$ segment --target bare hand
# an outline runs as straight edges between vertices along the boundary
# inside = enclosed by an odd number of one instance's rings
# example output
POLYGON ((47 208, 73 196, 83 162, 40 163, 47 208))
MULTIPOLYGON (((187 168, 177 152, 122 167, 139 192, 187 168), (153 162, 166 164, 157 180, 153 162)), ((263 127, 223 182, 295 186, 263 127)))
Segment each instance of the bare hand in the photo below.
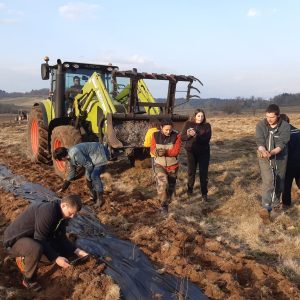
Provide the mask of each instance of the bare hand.
POLYGON ((83 250, 79 248, 78 248, 73 252, 79 257, 84 257, 88 255, 88 253, 83 250))
POLYGON ((67 268, 71 266, 70 265, 68 259, 64 257, 60 256, 58 256, 55 261, 57 265, 58 265, 63 268, 67 268))
POLYGON ((191 128, 187 130, 187 135, 194 136, 195 136, 196 132, 193 128, 191 128))
POLYGON ((164 156, 165 156, 166 150, 164 149, 157 149, 156 152, 157 156, 161 157, 164 156))
POLYGON ((265 151, 262 151, 262 157, 266 158, 270 158, 271 155, 270 152, 269 153, 266 149, 265 151))

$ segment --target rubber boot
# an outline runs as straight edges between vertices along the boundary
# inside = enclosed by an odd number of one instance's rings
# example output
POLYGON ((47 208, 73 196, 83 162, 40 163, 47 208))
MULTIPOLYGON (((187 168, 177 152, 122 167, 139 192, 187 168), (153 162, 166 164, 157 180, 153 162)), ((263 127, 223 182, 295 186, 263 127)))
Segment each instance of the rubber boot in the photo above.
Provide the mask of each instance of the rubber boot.
POLYGON ((90 200, 94 201, 95 203, 97 199, 97 197, 96 191, 93 190, 92 182, 88 180, 86 180, 86 183, 90 193, 90 200))
POLYGON ((98 208, 99 208, 103 206, 104 202, 103 196, 103 192, 96 192, 97 198, 96 196, 95 207, 98 208))
POLYGON ((168 204, 169 204, 167 192, 165 190, 160 196, 161 205, 160 210, 163 215, 164 213, 164 215, 168 213, 168 204))

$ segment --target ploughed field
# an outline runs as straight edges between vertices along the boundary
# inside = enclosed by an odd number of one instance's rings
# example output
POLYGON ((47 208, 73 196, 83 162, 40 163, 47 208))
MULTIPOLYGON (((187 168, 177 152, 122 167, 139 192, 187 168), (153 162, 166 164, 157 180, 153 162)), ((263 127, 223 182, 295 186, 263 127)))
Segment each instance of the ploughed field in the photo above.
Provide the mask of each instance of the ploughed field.
MULTIPOLYGON (((300 299, 300 247, 300 197, 295 186, 292 191, 293 207, 289 210, 276 216, 271 225, 263 226, 257 213, 260 207, 260 175, 256 158, 254 138, 255 124, 264 114, 253 116, 244 115, 232 116, 207 116, 212 126, 213 134, 211 145, 211 162, 209 176, 209 203, 200 202, 199 182, 196 183, 194 195, 188 199, 186 192, 186 162, 184 148, 180 157, 181 165, 175 197, 170 206, 169 214, 166 218, 160 213, 151 170, 139 161, 133 169, 125 158, 110 164, 102 177, 105 184, 105 205, 96 211, 99 220, 111 228, 111 232, 120 238, 130 240, 148 256, 160 272, 170 273, 192 281, 211 299, 300 299)), ((120 299, 120 291, 118 285, 108 276, 103 273, 104 265, 99 265, 92 259, 81 265, 64 270, 55 266, 40 266, 39 277, 44 289, 37 294, 24 290, 20 284, 21 278, 13 262, 3 260, 6 256, 1 243, 0 248, 0 299, 120 299)), ((26 157, 27 139, 26 123, 19 124, 3 121, 0 130, 0 163, 11 169, 14 174, 21 175, 28 181, 38 183, 56 192, 63 181, 55 175, 51 166, 31 163, 26 157)), ((6 226, 29 204, 24 200, 1 190, 0 199, 0 241, 6 226)), ((83 177, 77 184, 73 183, 66 193, 75 193, 81 196, 85 205, 91 205, 83 177)), ((300 113, 290 112, 289 116, 293 124, 300 128, 300 113)))

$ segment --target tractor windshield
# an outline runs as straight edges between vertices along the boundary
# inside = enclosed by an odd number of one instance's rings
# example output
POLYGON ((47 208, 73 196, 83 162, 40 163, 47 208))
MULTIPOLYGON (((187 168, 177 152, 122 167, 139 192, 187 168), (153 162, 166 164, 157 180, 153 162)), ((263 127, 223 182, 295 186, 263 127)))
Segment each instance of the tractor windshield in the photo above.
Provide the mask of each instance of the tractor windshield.
MULTIPOLYGON (((78 68, 78 69, 69 70, 66 74, 65 79, 65 88, 66 90, 73 87, 79 77, 79 83, 82 87, 84 85, 95 71, 99 74, 99 70, 87 69, 82 68, 78 68)), ((100 72, 103 83, 104 83, 107 90, 110 91, 112 90, 111 75, 111 73, 105 72, 106 73, 101 73, 100 72)))

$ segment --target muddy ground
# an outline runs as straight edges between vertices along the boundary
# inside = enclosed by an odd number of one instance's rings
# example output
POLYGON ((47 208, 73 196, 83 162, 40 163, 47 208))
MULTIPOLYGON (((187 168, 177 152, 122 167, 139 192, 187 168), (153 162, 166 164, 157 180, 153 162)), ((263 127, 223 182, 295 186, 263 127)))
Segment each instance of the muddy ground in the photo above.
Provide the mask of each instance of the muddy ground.
MULTIPOLYGON (((97 217, 111 228, 112 233, 123 239, 129 239, 146 254, 160 271, 170 273, 190 280, 199 286, 210 299, 300 299, 300 292, 297 284, 278 269, 278 257, 256 253, 246 242, 225 231, 226 226, 231 226, 230 217, 225 218, 220 203, 226 208, 232 195, 230 188, 226 187, 227 175, 212 167, 210 187, 211 199, 207 204, 200 201, 199 191, 195 190, 195 195, 188 199, 185 192, 186 183, 185 160, 184 153, 181 158, 182 166, 179 176, 177 194, 171 205, 167 218, 159 212, 159 204, 155 197, 155 187, 151 171, 139 163, 132 169, 126 159, 112 163, 108 167, 106 173, 102 175, 105 185, 105 205, 97 211, 97 217), (224 221, 223 228, 220 224, 220 219, 224 221)), ((12 261, 4 261, 6 256, 0 244, 0 299, 119 299, 120 293, 119 288, 110 277, 103 273, 104 265, 97 266, 95 261, 91 260, 82 265, 63 270, 55 266, 41 266, 39 273, 44 290, 36 294, 23 289, 20 283, 21 277, 12 261)), ((26 153, 26 124, 7 123, 1 123, 0 136, 0 163, 4 164, 16 174, 23 175, 26 180, 40 184, 56 192, 63 181, 54 174, 52 167, 29 162, 26 153)), ((27 202, 1 190, 0 199, 0 236, 8 225, 27 205, 27 202)), ((93 205, 88 199, 88 194, 84 179, 80 179, 76 184, 72 184, 67 192, 79 194, 86 205, 93 205)), ((226 140, 212 140, 212 166, 217 162, 216 154, 220 145, 226 147, 226 140)), ((259 179, 257 170, 252 181, 257 183, 259 179)), ((252 148, 253 141, 249 138, 249 142, 252 148)))

